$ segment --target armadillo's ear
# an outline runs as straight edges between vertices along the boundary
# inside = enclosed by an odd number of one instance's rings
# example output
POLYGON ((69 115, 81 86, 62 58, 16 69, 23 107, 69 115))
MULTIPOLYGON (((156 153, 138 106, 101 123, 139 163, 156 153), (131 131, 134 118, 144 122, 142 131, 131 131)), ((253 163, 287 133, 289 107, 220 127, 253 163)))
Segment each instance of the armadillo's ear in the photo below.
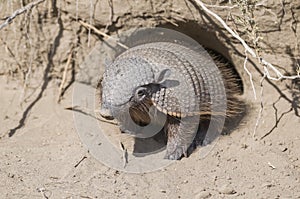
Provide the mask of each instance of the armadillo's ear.
POLYGON ((170 69, 165 69, 161 71, 159 75, 155 80, 156 83, 160 83, 171 75, 171 73, 170 69))
POLYGON ((155 78, 155 83, 159 85, 159 87, 168 88, 174 87, 179 85, 179 81, 175 80, 171 80, 167 79, 171 74, 171 70, 169 69, 165 69, 163 70, 162 70, 157 78, 155 78))
POLYGON ((165 88, 169 88, 178 86, 180 84, 178 80, 166 80, 164 81, 159 84, 161 86, 159 87, 165 88))

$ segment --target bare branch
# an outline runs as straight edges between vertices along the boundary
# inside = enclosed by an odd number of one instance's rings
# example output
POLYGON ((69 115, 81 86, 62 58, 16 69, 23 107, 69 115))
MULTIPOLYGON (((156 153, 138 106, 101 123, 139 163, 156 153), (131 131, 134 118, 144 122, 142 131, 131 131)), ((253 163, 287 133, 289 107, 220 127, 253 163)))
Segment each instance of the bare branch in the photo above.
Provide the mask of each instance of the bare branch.
POLYGON ((22 70, 22 66, 18 60, 17 59, 15 55, 6 42, 1 38, 0 37, 0 41, 4 44, 6 49, 13 58, 15 61, 17 65, 19 70, 22 72, 23 76, 23 80, 25 80, 25 79, 24 75, 25 76, 23 71, 22 70))
POLYGON ((249 76, 250 82, 253 90, 255 101, 257 98, 255 87, 253 81, 252 75, 250 71, 248 70, 247 65, 248 57, 247 56, 247 52, 245 52, 246 56, 244 62, 244 69, 247 73, 249 76))
POLYGON ((161 16, 161 18, 167 22, 168 22, 177 27, 180 26, 178 24, 169 19, 165 17, 161 16))
POLYGON ((79 20, 79 23, 83 26, 94 31, 96 33, 100 35, 105 38, 110 38, 114 39, 117 44, 125 49, 127 49, 129 48, 125 45, 117 41, 118 40, 114 38, 107 34, 103 32, 102 32, 93 26, 89 24, 84 22, 81 20, 79 20))
POLYGON ((277 81, 283 79, 293 79, 300 78, 300 76, 299 74, 291 76, 286 76, 282 74, 279 70, 270 63, 263 59, 262 57, 258 56, 252 48, 248 46, 246 42, 235 32, 230 28, 222 18, 207 8, 203 2, 199 0, 194 0, 196 3, 198 5, 207 13, 212 16, 219 21, 226 30, 242 44, 246 51, 247 52, 254 58, 256 58, 259 62, 261 64, 264 66, 264 70, 266 73, 267 78, 277 81), (271 69, 276 75, 275 77, 271 76, 269 70, 267 69, 271 69))
POLYGON ((215 5, 205 4, 206 7, 214 8, 221 9, 233 9, 239 6, 236 5, 230 6, 223 6, 215 5))
POLYGON ((63 95, 63 91, 64 85, 66 81, 67 77, 67 72, 71 63, 73 55, 73 47, 74 49, 73 45, 72 47, 69 54, 67 61, 65 65, 63 74, 61 83, 59 89, 59 93, 57 102, 59 103, 60 102, 63 95))
POLYGON ((12 20, 18 16, 19 15, 25 12, 27 12, 32 9, 32 8, 45 1, 46 0, 37 0, 37 1, 27 4, 26 6, 17 10, 10 16, 6 18, 5 22, 0 25, 0 30, 7 26, 8 24, 12 22, 12 20))
POLYGON ((264 73, 264 75, 261 80, 260 83, 261 88, 260 97, 260 108, 256 122, 253 133, 253 138, 255 138, 257 129, 259 125, 259 123, 262 117, 264 107, 263 96, 264 88, 263 83, 266 77, 266 73, 264 73))

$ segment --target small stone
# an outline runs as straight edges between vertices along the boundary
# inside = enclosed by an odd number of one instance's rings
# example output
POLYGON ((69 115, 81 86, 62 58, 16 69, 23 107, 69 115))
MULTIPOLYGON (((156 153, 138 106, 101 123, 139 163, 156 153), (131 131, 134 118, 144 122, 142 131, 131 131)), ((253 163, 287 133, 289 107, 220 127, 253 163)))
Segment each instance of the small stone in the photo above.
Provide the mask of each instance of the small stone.
POLYGON ((292 164, 288 166, 290 167, 288 168, 295 169, 296 167, 296 166, 292 164))
POLYGON ((16 176, 13 174, 9 173, 8 176, 10 178, 14 178, 16 176))
POLYGON ((286 147, 282 147, 281 150, 283 152, 287 151, 288 148, 286 147))
POLYGON ((195 198, 198 199, 206 199, 211 197, 212 196, 210 192, 208 191, 201 191, 201 192, 197 194, 195 198))
POLYGON ((273 184, 269 183, 265 183, 261 186, 264 188, 267 187, 265 188, 270 188, 274 186, 273 184))
POLYGON ((280 142, 277 143, 277 144, 282 146, 283 144, 284 146, 284 143, 280 141, 280 142))
POLYGON ((299 160, 298 159, 297 157, 292 157, 290 158, 291 162, 295 162, 299 160))
POLYGON ((219 190, 220 193, 225 194, 229 194, 227 195, 234 194, 237 192, 229 185, 225 185, 223 186, 219 189, 219 190))
POLYGON ((247 188, 250 189, 252 189, 256 187, 253 185, 248 185, 247 188))

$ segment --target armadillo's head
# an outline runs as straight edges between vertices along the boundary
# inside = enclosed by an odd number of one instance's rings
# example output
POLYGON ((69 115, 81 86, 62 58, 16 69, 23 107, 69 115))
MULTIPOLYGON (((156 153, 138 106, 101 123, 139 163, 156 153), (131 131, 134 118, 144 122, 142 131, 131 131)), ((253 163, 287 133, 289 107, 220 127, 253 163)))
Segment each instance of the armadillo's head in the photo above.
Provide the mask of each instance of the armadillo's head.
POLYGON ((147 113, 151 104, 151 97, 152 89, 149 85, 154 81, 154 76, 153 72, 149 63, 142 59, 136 58, 120 58, 115 60, 112 64, 107 67, 105 72, 103 76, 102 85, 102 96, 101 115, 107 118, 116 118, 120 122, 121 126, 128 122, 128 119, 140 118, 139 119, 138 123, 145 123, 149 122, 149 117, 147 113))
POLYGON ((122 57, 115 60, 112 64, 108 66, 103 76, 102 85, 102 98, 101 115, 107 118, 114 118, 118 120, 122 131, 133 133, 129 126, 130 122, 132 122, 141 126, 147 125, 151 120, 149 114, 149 109, 152 105, 151 96, 164 85, 162 82, 168 71, 165 70, 158 72, 153 71, 150 63, 140 58, 135 57, 122 59, 122 57))

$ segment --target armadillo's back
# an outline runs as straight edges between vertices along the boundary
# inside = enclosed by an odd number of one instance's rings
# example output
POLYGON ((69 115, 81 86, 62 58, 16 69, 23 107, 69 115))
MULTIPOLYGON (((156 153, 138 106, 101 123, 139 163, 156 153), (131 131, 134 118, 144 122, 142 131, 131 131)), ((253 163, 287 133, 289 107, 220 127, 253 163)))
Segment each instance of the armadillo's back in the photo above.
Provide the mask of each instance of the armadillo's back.
POLYGON ((179 117, 184 117, 190 115, 206 114, 219 115, 225 115, 226 111, 226 93, 223 81, 222 75, 215 64, 212 59, 203 48, 193 49, 175 43, 165 42, 155 42, 137 46, 129 49, 117 57, 107 70, 104 76, 103 93, 103 102, 113 106, 117 106, 128 101, 137 87, 149 84, 161 84, 160 89, 156 90, 152 95, 152 100, 157 109, 167 114, 179 117))

